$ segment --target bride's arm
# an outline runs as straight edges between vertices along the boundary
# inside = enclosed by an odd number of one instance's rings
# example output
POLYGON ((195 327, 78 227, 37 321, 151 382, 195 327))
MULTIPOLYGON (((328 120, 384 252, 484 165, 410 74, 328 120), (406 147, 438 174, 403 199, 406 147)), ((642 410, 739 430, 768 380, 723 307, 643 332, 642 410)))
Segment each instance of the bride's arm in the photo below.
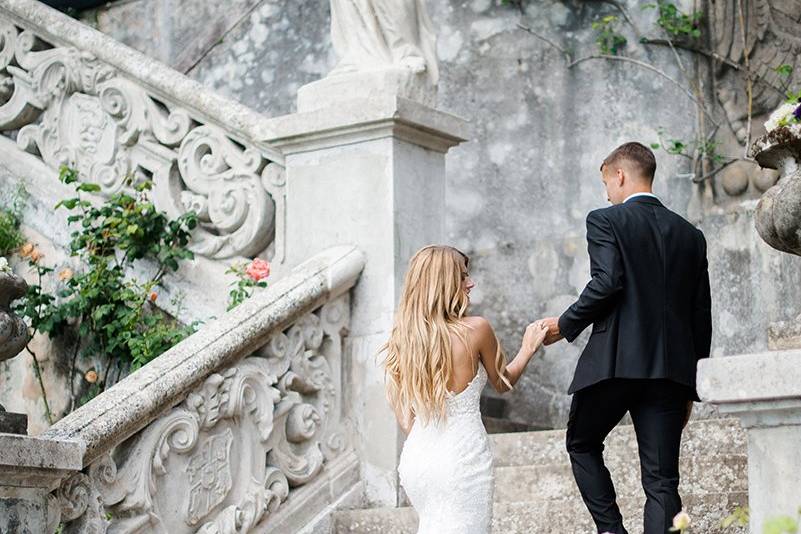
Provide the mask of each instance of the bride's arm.
MULTIPOLYGON (((527 326, 520 349, 516 355, 507 365, 504 376, 512 387, 516 384, 534 354, 540 348, 548 330, 539 321, 527 326)), ((496 356, 498 348, 498 340, 489 322, 485 319, 481 318, 476 327, 480 357, 487 372, 489 381, 498 392, 505 392, 511 389, 498 374, 496 367, 496 356)))

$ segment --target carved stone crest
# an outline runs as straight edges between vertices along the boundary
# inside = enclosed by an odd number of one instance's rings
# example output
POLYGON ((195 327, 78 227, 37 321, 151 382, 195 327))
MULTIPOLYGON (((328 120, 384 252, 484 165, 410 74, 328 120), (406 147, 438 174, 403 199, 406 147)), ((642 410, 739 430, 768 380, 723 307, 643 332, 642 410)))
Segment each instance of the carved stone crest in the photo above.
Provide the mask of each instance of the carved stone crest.
POLYGON ((100 460, 62 485, 57 494, 61 503, 62 519, 68 523, 66 532, 112 532, 119 533, 156 532, 173 534, 249 532, 275 512, 293 489, 313 482, 329 462, 347 449, 348 443, 339 412, 341 391, 340 362, 341 337, 348 320, 346 296, 300 318, 287 330, 274 334, 265 346, 230 368, 209 375, 185 400, 100 460))
POLYGON ((229 428, 223 432, 212 436, 199 446, 199 450, 191 456, 187 468, 189 491, 187 510, 187 522, 191 525, 197 525, 216 506, 222 502, 230 491, 232 484, 229 459, 233 435, 229 428))

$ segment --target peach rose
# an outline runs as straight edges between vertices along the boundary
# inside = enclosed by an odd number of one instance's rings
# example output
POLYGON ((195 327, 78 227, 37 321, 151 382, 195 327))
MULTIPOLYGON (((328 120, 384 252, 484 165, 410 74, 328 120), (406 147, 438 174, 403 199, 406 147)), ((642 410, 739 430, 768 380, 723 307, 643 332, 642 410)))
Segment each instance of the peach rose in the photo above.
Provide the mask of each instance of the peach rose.
POLYGON ((92 384, 96 382, 98 378, 96 371, 92 370, 90 370, 86 372, 84 377, 86 381, 92 384))
POLYGON ((268 277, 271 269, 270 263, 260 258, 256 258, 246 268, 245 272, 248 277, 257 282, 268 277))
POLYGON ((28 256, 32 253, 34 249, 34 245, 32 243, 28 242, 27 241, 20 249, 19 254, 24 258, 28 256))
POLYGON ((58 273, 58 277, 60 281, 66 281, 72 278, 74 274, 75 273, 71 270, 72 269, 66 268, 58 273))

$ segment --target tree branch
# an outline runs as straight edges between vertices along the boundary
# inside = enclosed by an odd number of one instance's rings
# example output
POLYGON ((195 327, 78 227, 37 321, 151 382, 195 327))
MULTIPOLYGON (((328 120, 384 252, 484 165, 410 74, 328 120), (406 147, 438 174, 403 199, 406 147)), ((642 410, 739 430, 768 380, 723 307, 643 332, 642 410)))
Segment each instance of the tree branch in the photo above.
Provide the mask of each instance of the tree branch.
POLYGON ((700 183, 704 181, 713 177, 725 169, 732 164, 737 162, 741 162, 756 163, 756 162, 750 159, 744 158, 733 158, 723 164, 719 167, 708 173, 704 175, 692 178, 693 183, 700 183))
POLYGON ((41 367, 35 354, 27 343, 25 347, 31 356, 32 356, 35 373, 41 390, 45 410, 45 414, 49 424, 53 425, 53 420, 42 375, 41 367))
POLYGON ((536 32, 530 28, 521 24, 522 23, 517 23, 518 28, 529 33, 535 37, 561 53, 564 57, 567 63, 571 63, 573 59, 570 53, 565 49, 551 40, 536 32))
POLYGON ((744 152, 744 157, 748 156, 750 150, 753 106, 753 89, 749 58, 751 51, 748 46, 742 0, 737 0, 738 17, 740 25, 741 35, 743 42, 743 55, 745 68, 746 82, 746 90, 748 99, 747 106, 746 140, 744 152))
POLYGON ((594 59, 601 59, 626 62, 634 64, 656 73, 670 82, 680 89, 697 105, 702 109, 704 114, 708 117, 711 122, 717 126, 719 124, 698 101, 696 97, 689 90, 663 71, 648 63, 632 58, 625 56, 619 56, 604 54, 595 54, 579 58, 569 63, 567 67, 569 69, 583 62, 594 59))
MULTIPOLYGON (((672 43, 677 48, 683 49, 697 53, 720 62, 736 70, 740 71, 744 70, 743 66, 710 50, 703 48, 677 42, 672 43)), ((753 78, 784 97, 785 91, 771 83, 763 77, 756 74, 752 73, 753 78)), ((661 46, 669 46, 668 40, 663 39, 643 38, 640 43, 645 44, 661 46)))

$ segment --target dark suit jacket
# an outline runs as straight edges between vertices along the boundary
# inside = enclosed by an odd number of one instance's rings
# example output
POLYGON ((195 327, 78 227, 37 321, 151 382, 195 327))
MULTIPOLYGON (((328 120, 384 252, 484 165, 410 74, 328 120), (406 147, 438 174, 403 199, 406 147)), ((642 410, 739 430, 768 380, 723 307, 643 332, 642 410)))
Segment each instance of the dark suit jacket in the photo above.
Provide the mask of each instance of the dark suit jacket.
POLYGON ((592 278, 577 300, 559 319, 560 332, 571 343, 588 325, 593 324, 592 334, 578 362, 569 394, 609 378, 669 379, 689 387, 691 396, 697 399, 695 384, 697 360, 709 356, 711 340, 711 303, 705 239, 701 231, 665 207, 655 197, 639 196, 621 204, 593 211, 587 216, 587 236, 592 278))

